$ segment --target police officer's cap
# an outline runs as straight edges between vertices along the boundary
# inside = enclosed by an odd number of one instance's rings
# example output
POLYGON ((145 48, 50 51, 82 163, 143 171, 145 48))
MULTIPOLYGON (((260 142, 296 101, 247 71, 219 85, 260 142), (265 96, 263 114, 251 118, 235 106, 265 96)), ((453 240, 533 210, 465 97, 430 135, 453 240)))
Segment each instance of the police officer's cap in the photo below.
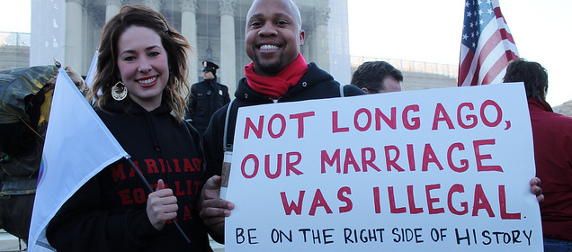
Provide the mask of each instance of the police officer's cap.
POLYGON ((203 67, 202 71, 214 71, 212 70, 217 71, 215 70, 219 68, 219 66, 212 62, 208 61, 203 61, 203 67))

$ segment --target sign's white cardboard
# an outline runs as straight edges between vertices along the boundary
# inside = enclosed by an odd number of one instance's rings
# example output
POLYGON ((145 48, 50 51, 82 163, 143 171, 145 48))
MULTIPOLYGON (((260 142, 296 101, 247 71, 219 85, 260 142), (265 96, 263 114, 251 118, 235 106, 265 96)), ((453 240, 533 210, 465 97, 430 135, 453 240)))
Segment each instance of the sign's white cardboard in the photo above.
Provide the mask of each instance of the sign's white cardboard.
POLYGON ((422 251, 542 251, 542 235, 539 206, 528 182, 535 174, 531 126, 523 84, 519 83, 403 92, 244 107, 239 109, 227 199, 235 204, 235 208, 226 220, 226 251, 422 251))

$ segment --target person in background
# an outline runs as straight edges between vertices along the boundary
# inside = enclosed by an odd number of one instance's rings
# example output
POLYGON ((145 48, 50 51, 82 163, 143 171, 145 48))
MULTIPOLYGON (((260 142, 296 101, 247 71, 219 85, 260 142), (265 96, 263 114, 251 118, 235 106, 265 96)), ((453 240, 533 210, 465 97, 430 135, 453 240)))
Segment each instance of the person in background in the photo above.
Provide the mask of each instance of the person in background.
POLYGON ((191 88, 189 102, 185 119, 191 122, 191 123, 199 132, 202 135, 206 129, 213 114, 221 107, 229 103, 230 99, 228 91, 228 87, 217 82, 216 70, 220 67, 211 61, 203 61, 203 70, 204 81, 193 84, 191 88))
POLYGON ((544 239, 544 251, 548 252, 555 251, 572 251, 572 117, 554 113, 551 106, 545 101, 548 87, 548 75, 546 70, 541 64, 523 59, 517 59, 509 62, 503 82, 524 82, 532 126, 535 159, 537 176, 543 181, 543 193, 545 197, 544 203, 540 206, 544 239))
POLYGON ((387 62, 383 61, 368 61, 359 66, 352 76, 351 84, 358 87, 368 94, 395 92, 401 91, 401 84, 403 80, 403 75, 400 70, 397 69, 387 62))
POLYGON ((190 90, 187 78, 186 52, 190 46, 184 37, 170 26, 162 15, 147 6, 127 6, 121 8, 120 13, 108 21, 102 30, 96 76, 88 97, 95 99, 96 112, 155 191, 150 192, 145 183, 125 159, 119 160, 105 168, 84 184, 60 209, 48 225, 46 235, 50 244, 59 251, 211 251, 206 230, 195 207, 204 179, 202 164, 203 157, 199 133, 183 119, 186 106, 186 91, 190 90), (181 231, 191 240, 189 244, 181 231), (180 231, 173 222, 180 226, 180 231))

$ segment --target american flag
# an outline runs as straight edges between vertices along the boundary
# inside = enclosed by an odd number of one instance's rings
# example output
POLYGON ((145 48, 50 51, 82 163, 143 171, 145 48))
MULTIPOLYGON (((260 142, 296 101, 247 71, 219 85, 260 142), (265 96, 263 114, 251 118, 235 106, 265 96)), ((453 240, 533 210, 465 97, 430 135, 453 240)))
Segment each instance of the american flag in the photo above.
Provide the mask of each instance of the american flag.
POLYGON ((519 57, 517 49, 507 24, 501 12, 499 5, 499 0, 466 0, 464 18, 464 24, 460 57, 460 62, 458 84, 460 86, 470 86, 494 83, 501 83, 503 78, 509 61, 519 57))

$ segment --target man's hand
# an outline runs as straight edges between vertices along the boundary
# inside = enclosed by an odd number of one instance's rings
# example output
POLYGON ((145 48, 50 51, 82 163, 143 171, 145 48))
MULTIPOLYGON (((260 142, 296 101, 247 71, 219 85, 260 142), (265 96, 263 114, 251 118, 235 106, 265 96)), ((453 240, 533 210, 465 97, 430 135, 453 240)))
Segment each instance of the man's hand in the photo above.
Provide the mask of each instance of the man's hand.
POLYGON ((157 183, 157 190, 148 196, 146 211, 149 219, 154 228, 159 231, 163 229, 165 224, 169 220, 174 219, 177 215, 178 206, 177 203, 177 199, 174 195, 172 189, 166 188, 164 183, 162 179, 159 179, 157 183))
POLYGON ((231 210, 234 209, 234 204, 228 201, 221 199, 220 198, 221 177, 215 175, 207 180, 203 188, 201 193, 200 206, 200 216, 203 220, 205 225, 215 232, 220 235, 224 235, 224 225, 225 217, 230 216, 231 210))
POLYGON ((541 182, 541 180, 537 177, 533 177, 530 182, 531 188, 531 192, 536 195, 538 203, 543 203, 544 201, 544 195, 542 194, 542 190, 540 186, 541 182))

